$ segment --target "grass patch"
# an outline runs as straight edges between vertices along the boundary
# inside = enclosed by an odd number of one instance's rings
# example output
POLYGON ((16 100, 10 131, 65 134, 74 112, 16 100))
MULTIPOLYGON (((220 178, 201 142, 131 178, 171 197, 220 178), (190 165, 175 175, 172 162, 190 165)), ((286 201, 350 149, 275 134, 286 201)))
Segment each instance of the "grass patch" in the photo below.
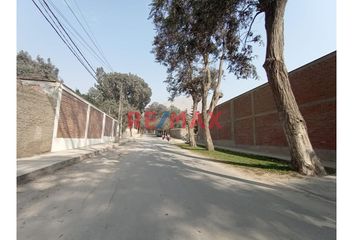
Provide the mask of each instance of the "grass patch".
POLYGON ((287 173, 293 170, 290 164, 286 162, 274 159, 267 157, 233 152, 228 150, 218 149, 214 151, 208 151, 203 147, 198 146, 196 147, 191 147, 187 144, 175 144, 183 149, 189 150, 202 156, 209 158, 213 160, 244 167, 256 168, 268 171, 282 173, 287 173))

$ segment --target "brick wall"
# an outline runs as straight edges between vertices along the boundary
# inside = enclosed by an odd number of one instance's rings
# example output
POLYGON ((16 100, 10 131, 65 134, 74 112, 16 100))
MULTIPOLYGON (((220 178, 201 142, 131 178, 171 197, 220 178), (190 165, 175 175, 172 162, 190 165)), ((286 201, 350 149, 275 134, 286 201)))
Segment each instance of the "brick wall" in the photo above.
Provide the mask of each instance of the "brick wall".
POLYGON ((112 119, 110 117, 106 116, 105 121, 105 127, 104 136, 112 136, 112 119))
POLYGON ((43 87, 41 82, 27 81, 24 84, 21 80, 17 80, 17 158, 24 157, 51 151, 51 149, 55 112, 57 93, 55 83, 47 83, 47 87, 43 87))
POLYGON ((89 120, 88 133, 87 137, 90 138, 101 138, 102 134, 102 130, 103 126, 102 127, 103 121, 103 113, 94 108, 90 108, 90 116, 89 120))
MULTIPOLYGON (((221 104, 216 107, 215 112, 221 111, 224 116, 219 118, 222 129, 211 129, 212 136, 216 145, 235 146, 257 149, 260 147, 287 147, 287 142, 279 118, 271 90, 267 83, 261 86, 221 104)), ((309 136, 313 145, 316 150, 328 150, 332 152, 336 150, 336 51, 301 67, 289 73, 290 82, 297 102, 307 124, 309 136)), ((199 142, 203 141, 203 135, 199 134, 199 142)))
POLYGON ((58 126, 57 138, 85 138, 86 118, 88 105, 73 95, 64 90, 63 90, 61 99, 60 110, 60 115, 59 119, 58 126))
POLYGON ((47 152, 83 147, 88 145, 109 142, 113 142, 117 131, 112 131, 113 122, 117 125, 115 120, 97 109, 66 86, 58 82, 38 79, 24 79, 22 78, 17 80, 17 158, 26 157, 47 152), (104 138, 102 135, 104 126, 104 138))

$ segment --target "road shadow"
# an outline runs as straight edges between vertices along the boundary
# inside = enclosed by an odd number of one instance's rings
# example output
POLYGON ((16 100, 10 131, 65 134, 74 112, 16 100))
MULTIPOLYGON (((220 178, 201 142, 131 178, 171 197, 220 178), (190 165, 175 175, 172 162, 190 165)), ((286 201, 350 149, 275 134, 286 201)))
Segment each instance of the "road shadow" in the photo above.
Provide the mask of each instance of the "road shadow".
POLYGON ((190 165, 195 159, 190 157, 164 151, 145 141, 138 141, 134 143, 127 143, 127 151, 117 150, 106 152, 56 173, 18 188, 18 239, 133 239, 152 239, 156 240, 175 239, 322 239, 334 239, 336 234, 335 205, 330 203, 296 191, 292 192, 288 188, 228 175, 212 170, 190 165))

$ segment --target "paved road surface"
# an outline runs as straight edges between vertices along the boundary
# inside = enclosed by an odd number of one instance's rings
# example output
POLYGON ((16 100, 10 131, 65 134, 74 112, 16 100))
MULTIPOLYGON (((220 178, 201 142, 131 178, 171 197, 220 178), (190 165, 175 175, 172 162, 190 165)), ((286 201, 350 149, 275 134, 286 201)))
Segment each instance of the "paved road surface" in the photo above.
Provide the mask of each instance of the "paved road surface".
POLYGON ((192 157, 184 150, 154 137, 146 137, 139 140, 67 168, 61 170, 50 176, 43 177, 31 183, 18 187, 18 239, 48 240, 57 239, 89 240, 110 239, 134 240, 203 239, 219 240, 224 239, 335 239, 336 229, 335 202, 306 192, 296 191, 275 182, 285 182, 284 177, 259 176, 231 166, 192 157))

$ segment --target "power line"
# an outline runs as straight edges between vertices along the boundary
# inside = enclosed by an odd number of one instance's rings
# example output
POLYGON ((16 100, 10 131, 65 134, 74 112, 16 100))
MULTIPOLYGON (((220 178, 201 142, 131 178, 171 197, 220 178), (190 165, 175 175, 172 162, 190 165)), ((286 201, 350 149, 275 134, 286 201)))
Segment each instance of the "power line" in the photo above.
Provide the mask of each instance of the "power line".
MULTIPOLYGON (((100 49, 96 43, 93 39, 93 33, 92 36, 91 36, 83 25, 82 23, 77 16, 74 11, 71 7, 66 0, 64 0, 65 3, 79 24, 91 41, 96 48, 101 54, 103 58, 104 58, 106 63, 110 66, 111 70, 113 70, 111 66, 105 57, 103 53, 100 49)), ((85 22, 86 21, 84 17, 83 16, 85 22)), ((86 24, 88 27, 87 21, 86 24)), ((79 11, 81 12, 80 9, 79 11)), ((78 5, 77 6, 78 8, 78 5)))
POLYGON ((84 22, 87 27, 88 31, 92 37, 93 38, 93 42, 96 47, 96 49, 100 52, 102 56, 105 60, 106 62, 110 67, 112 71, 114 71, 112 66, 105 56, 105 55, 95 36, 92 31, 88 22, 85 17, 85 16, 82 12, 76 0, 73 0, 74 3, 76 7, 77 8, 80 15, 84 21, 84 22))
POLYGON ((92 36, 94 41, 97 45, 97 48, 102 55, 103 57, 110 66, 111 66, 109 62, 106 58, 102 50, 102 49, 98 43, 98 42, 93 33, 92 32, 92 31, 87 21, 78 4, 76 0, 73 0, 74 3, 79 12, 79 13, 84 21, 84 22, 88 29, 89 33, 91 33, 92 36))
POLYGON ((86 50, 88 50, 95 59, 106 67, 109 68, 111 67, 102 59, 102 58, 87 42, 75 28, 60 10, 60 9, 56 7, 54 3, 50 0, 49 1, 49 3, 54 9, 61 17, 66 23, 69 27, 71 29, 67 29, 72 35, 76 36, 76 38, 86 50))
POLYGON ((54 17, 58 23, 70 40, 76 49, 82 57, 92 70, 95 74, 96 73, 95 69, 92 66, 88 61, 81 51, 77 46, 70 36, 67 32, 65 28, 64 28, 59 20, 48 5, 46 1, 47 0, 42 0, 46 6, 47 8, 51 13, 54 17))
MULTIPOLYGON (((45 7, 44 2, 43 4, 40 0, 39 2, 40 4, 44 10, 47 14, 47 15, 50 19, 53 24, 54 24, 56 28, 60 33, 62 37, 63 35, 63 37, 67 43, 68 41, 68 40, 60 28, 51 15, 45 7)), ((71 47, 72 49, 72 45, 69 43, 68 43, 71 47)))
POLYGON ((34 0, 32 0, 32 1, 36 7, 46 20, 51 26, 64 43, 69 49, 72 53, 83 66, 93 78, 97 80, 95 76, 89 69, 76 53, 69 43, 68 43, 53 24, 48 18, 42 10, 34 0))
MULTIPOLYGON (((75 50, 74 48, 67 39, 65 35, 58 26, 42 3, 40 2, 42 6, 47 13, 50 18, 52 19, 53 23, 52 23, 38 5, 37 3, 32 0, 32 1, 51 26, 56 32, 58 35, 67 46, 69 49, 78 60, 84 67, 94 79, 96 79, 95 74, 95 72, 92 67, 91 65, 91 69, 93 70, 94 74, 93 74, 75 50), (56 25, 57 27, 57 28, 55 27, 56 25), (53 24, 54 22, 54 26, 53 24)), ((80 56, 81 55, 84 58, 85 62, 88 62, 81 52, 80 56)), ((71 41, 77 49, 77 47, 71 38, 71 41)), ((64 28, 63 30, 68 36, 67 32, 66 33, 64 28)), ((60 25, 60 22, 57 23, 60 25)), ((62 25, 61 28, 63 28, 62 25)), ((70 40, 70 36, 67 37, 69 37, 70 40)))

